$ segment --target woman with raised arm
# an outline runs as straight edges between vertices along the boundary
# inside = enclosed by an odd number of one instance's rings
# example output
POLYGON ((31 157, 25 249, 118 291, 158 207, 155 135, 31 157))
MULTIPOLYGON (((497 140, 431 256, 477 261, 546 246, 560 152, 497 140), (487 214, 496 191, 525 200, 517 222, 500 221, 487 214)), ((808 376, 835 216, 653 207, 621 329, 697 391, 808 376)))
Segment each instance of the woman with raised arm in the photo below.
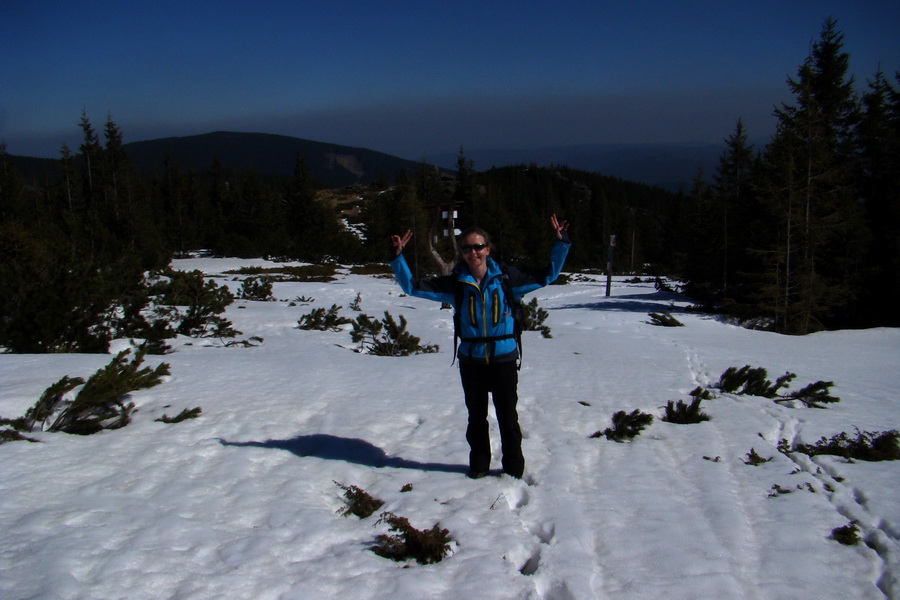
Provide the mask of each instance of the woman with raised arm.
POLYGON ((552 249, 549 264, 541 270, 528 270, 500 264, 491 258, 492 247, 488 233, 478 228, 467 229, 456 239, 463 258, 450 275, 422 280, 414 278, 402 254, 412 235, 411 231, 390 237, 394 254, 391 265, 396 278, 405 293, 412 296, 452 304, 459 345, 456 352, 468 415, 466 438, 470 447, 468 476, 476 480, 489 474, 491 459, 488 417, 488 395, 492 396, 501 437, 502 473, 522 479, 525 463, 521 447, 522 436, 518 421, 517 407, 518 359, 521 353, 517 342, 514 306, 521 297, 553 282, 559 276, 571 244, 568 235, 568 223, 551 215, 551 225, 557 239, 552 249))

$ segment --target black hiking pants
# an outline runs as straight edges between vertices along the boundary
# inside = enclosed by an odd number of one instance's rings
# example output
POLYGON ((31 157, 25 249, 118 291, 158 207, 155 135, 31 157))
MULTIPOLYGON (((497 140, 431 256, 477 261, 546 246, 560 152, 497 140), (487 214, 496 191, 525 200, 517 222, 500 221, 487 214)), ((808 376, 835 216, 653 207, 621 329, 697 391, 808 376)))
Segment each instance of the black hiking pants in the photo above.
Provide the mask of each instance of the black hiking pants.
POLYGON ((468 414, 468 422, 466 438, 470 447, 469 463, 471 471, 485 473, 489 471, 491 460, 491 447, 489 435, 488 412, 488 394, 492 395, 501 438, 502 462, 503 472, 518 478, 522 477, 524 470, 524 459, 521 448, 522 436, 518 421, 517 408, 517 391, 518 373, 516 360, 502 363, 482 364, 460 363, 460 373, 468 414))

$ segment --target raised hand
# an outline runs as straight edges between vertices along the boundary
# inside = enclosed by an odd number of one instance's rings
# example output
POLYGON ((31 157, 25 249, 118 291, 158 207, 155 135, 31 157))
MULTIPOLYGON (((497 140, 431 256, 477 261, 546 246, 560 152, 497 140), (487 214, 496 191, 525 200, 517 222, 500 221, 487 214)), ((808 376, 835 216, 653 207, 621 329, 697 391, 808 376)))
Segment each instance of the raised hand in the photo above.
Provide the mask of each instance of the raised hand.
POLYGON ((561 240, 563 239, 562 232, 567 230, 569 226, 569 222, 565 220, 560 223, 557 218, 556 214, 552 214, 550 219, 551 221, 551 226, 553 227, 556 237, 561 240))
POLYGON ((408 229, 402 237, 397 235, 391 235, 391 241, 392 245, 395 251, 395 255, 398 256, 402 253, 404 247, 405 247, 412 237, 413 233, 411 229, 408 229))

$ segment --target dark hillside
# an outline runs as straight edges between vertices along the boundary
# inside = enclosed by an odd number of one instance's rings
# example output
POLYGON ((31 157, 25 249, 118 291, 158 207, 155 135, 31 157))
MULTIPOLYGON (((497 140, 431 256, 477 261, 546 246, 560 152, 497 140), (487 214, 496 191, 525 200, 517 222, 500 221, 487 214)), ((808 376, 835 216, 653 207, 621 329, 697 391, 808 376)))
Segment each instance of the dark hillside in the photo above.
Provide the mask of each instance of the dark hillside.
POLYGON ((35 185, 37 187, 43 187, 49 182, 53 182, 60 176, 61 172, 59 165, 60 161, 55 159, 40 158, 21 156, 9 155, 10 163, 17 173, 29 184, 35 185))
MULTIPOLYGON (((467 158, 472 160, 476 169, 482 171, 490 168, 526 164, 563 167, 610 176, 663 188, 674 192, 690 190, 693 181, 701 171, 707 176, 713 172, 724 146, 720 144, 589 144, 581 145, 550 147, 516 150, 486 150, 466 151, 467 158)), ((456 164, 457 154, 445 154, 426 157, 429 162, 441 167, 452 168, 456 164)))
MULTIPOLYGON (((421 167, 418 163, 371 150, 265 133, 214 132, 195 136, 174 137, 128 143, 123 145, 130 163, 136 166, 144 176, 148 177, 163 169, 167 157, 171 157, 182 170, 208 171, 216 159, 224 170, 241 172, 252 170, 263 176, 290 177, 293 173, 297 152, 302 154, 316 184, 328 188, 371 183, 381 179, 394 180, 400 172, 414 173, 421 167)), ((57 178, 60 172, 58 160, 16 156, 11 156, 12 163, 25 180, 40 186, 57 178)))
POLYGON ((182 169, 208 170, 215 159, 227 170, 245 171, 251 169, 262 175, 288 176, 292 174, 298 152, 302 155, 316 183, 324 187, 340 187, 357 183, 370 183, 381 178, 392 179, 403 170, 412 173, 420 167, 417 163, 367 149, 344 146, 279 135, 258 133, 215 132, 196 136, 176 137, 129 143, 124 146, 130 160, 147 176, 162 168, 167 156, 171 156, 182 169))

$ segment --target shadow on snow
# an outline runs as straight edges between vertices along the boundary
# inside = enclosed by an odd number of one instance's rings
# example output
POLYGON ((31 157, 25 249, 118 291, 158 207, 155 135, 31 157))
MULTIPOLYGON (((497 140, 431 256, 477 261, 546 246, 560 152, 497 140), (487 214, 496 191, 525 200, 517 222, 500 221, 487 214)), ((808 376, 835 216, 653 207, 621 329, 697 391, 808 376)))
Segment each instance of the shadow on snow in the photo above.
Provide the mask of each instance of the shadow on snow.
POLYGON ((234 442, 218 439, 223 446, 250 447, 285 450, 301 457, 312 457, 327 460, 337 460, 377 468, 399 468, 429 471, 466 473, 468 469, 467 465, 459 464, 426 463, 388 456, 383 450, 372 444, 361 439, 347 438, 324 434, 301 435, 291 439, 257 442, 234 442))
POLYGON ((676 293, 668 292, 653 292, 655 293, 631 295, 620 297, 605 297, 594 302, 576 303, 555 307, 556 310, 569 309, 614 311, 647 313, 668 310, 672 312, 679 312, 683 310, 677 307, 671 308, 666 305, 678 301, 685 301, 685 297, 676 293))

